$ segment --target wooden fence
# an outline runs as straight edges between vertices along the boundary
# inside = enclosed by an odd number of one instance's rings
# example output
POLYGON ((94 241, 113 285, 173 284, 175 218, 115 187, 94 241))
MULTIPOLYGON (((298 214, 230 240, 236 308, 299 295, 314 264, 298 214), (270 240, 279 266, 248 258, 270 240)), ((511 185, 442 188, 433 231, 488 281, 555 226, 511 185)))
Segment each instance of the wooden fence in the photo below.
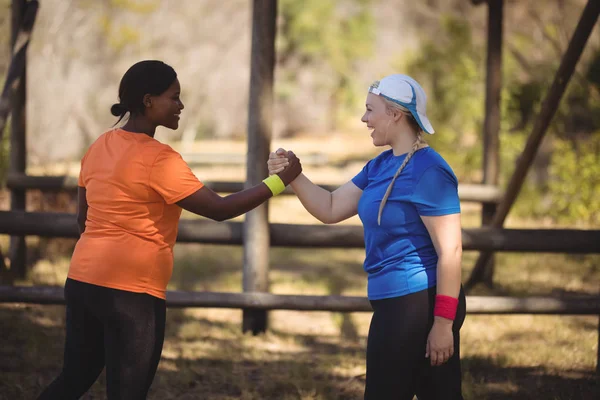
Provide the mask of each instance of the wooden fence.
MULTIPOLYGON (((463 250, 489 251, 575 253, 600 253, 600 230, 548 229, 498 229, 484 227, 480 228, 463 229, 463 250)), ((276 224, 270 223, 270 246, 287 247, 339 248, 364 248, 363 231, 362 226, 342 225, 337 226, 323 225, 310 225, 276 224)), ((0 234, 8 234, 22 236, 30 235, 50 237, 79 238, 75 214, 7 211, 0 211, 0 234)), ((202 219, 198 220, 180 220, 177 241, 183 243, 196 243, 234 245, 241 245, 243 241, 243 222, 216 222, 202 219)))
MULTIPOLYGON (((32 190, 34 189, 46 192, 76 192, 77 188, 77 178, 70 176, 33 176, 22 173, 14 172, 7 173, 7 187, 12 190, 17 191, 32 190)), ((460 184, 458 189, 460 200, 464 202, 493 203, 491 204, 499 203, 502 198, 502 191, 496 186, 491 185, 469 184, 460 184)), ((206 186, 219 193, 234 193, 244 189, 244 182, 203 182, 206 186)), ((319 185, 329 191, 337 189, 337 185, 327 185, 319 185)), ((290 195, 294 193, 291 187, 287 187, 283 194, 290 195)))
MULTIPOLYGON (((291 310, 345 312, 369 312, 373 310, 367 298, 354 296, 320 296, 298 295, 280 295, 256 292, 237 293, 229 292, 199 292, 167 291, 167 306, 174 308, 201 307, 206 308, 227 308, 269 310, 291 310)), ((467 313, 472 314, 547 314, 570 315, 596 315, 600 313, 600 298, 559 299, 548 297, 532 297, 524 298, 485 296, 467 296, 467 313)), ((26 287, 0 286, 0 303, 14 302, 53 305, 65 304, 62 288, 54 287, 26 287)))
MULTIPOLYGON (((483 224, 492 224, 493 228, 464 229, 464 249, 483 251, 470 282, 477 282, 489 269, 491 254, 497 251, 517 251, 591 253, 600 253, 600 231, 562 230, 518 230, 502 229, 503 223, 523 184, 525 177, 600 12, 600 1, 588 1, 534 127, 506 192, 502 194, 495 188, 499 167, 498 138, 500 115, 502 20, 503 0, 488 0, 488 52, 486 92, 486 118, 484 130, 484 185, 473 187, 461 185, 459 191, 462 201, 476 201, 484 204, 483 224)), ((263 318, 266 310, 281 309, 343 311, 371 311, 366 298, 331 296, 285 296, 258 292, 268 272, 268 246, 319 247, 363 247, 362 228, 342 226, 338 227, 269 224, 265 206, 248 214, 246 223, 217 223, 205 221, 181 221, 178 242, 244 244, 244 293, 169 292, 167 301, 170 307, 217 307, 240 308, 244 310, 244 329, 264 330, 266 324, 263 318)), ((12 0, 12 57, 9 78, 2 96, 0 111, 11 103, 12 117, 10 175, 8 183, 11 190, 12 212, 0 212, 0 234, 11 234, 10 254, 14 265, 24 265, 26 235, 76 238, 78 234, 74 214, 25 213, 25 192, 30 189, 51 190, 75 190, 76 182, 64 177, 26 177, 25 81, 26 73, 25 47, 19 47, 18 43, 28 43, 38 1, 12 0)), ((252 49, 248 133, 247 184, 256 183, 265 176, 265 153, 270 149, 275 30, 278 0, 253 0, 252 49)), ((477 297, 467 296, 468 313, 535 314, 600 314, 600 298, 581 299, 477 297)), ((63 304, 62 288, 0 286, 0 302, 18 302, 48 304, 63 304)), ((240 191, 245 184, 216 182, 207 185, 220 193, 240 191)), ((600 377, 600 362, 596 370, 600 377)), ((471 0, 478 4, 484 0, 471 0)))

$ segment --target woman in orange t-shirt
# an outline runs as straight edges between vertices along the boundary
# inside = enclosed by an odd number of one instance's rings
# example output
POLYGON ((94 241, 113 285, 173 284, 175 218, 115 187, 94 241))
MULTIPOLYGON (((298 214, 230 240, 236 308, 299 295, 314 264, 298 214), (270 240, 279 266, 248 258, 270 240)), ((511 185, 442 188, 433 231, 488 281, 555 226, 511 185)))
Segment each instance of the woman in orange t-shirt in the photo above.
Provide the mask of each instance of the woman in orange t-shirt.
POLYGON ((77 399, 86 392, 106 366, 108 399, 145 399, 159 362, 164 339, 166 306, 165 296, 173 265, 173 249, 182 208, 199 215, 220 221, 235 217, 251 210, 282 191, 302 170, 299 160, 290 151, 289 168, 251 188, 222 198, 199 181, 178 153, 169 146, 153 138, 158 125, 177 130, 183 104, 180 98, 180 84, 173 68, 162 62, 153 60, 136 63, 124 74, 119 87, 119 103, 112 106, 111 112, 121 120, 128 115, 127 121, 123 126, 104 133, 92 144, 82 160, 78 188, 78 224, 81 235, 73 254, 65 287, 66 311, 66 335, 63 371, 38 398, 43 399, 77 399))

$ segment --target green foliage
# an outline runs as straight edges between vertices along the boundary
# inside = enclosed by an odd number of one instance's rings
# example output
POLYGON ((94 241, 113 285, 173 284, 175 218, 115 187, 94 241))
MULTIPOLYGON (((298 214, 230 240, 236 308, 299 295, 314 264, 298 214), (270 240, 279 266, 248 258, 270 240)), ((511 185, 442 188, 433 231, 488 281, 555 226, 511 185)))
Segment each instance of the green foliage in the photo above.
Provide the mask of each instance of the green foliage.
POLYGON ((353 71, 357 60, 370 54, 373 41, 373 20, 369 10, 370 0, 308 0, 301 2, 293 0, 281 0, 280 5, 280 14, 282 18, 278 47, 278 52, 283 62, 293 55, 301 59, 305 63, 323 60, 335 73, 348 76, 353 71))
POLYGON ((357 62, 371 54, 374 38, 374 24, 370 9, 371 0, 307 0, 302 2, 294 0, 280 0, 280 8, 281 24, 279 28, 277 48, 279 65, 286 71, 283 75, 282 90, 277 94, 285 99, 295 85, 296 74, 292 71, 304 65, 311 65, 329 70, 329 73, 320 74, 318 86, 331 94, 331 112, 334 120, 332 124, 333 129, 343 113, 354 105, 357 99, 355 89, 352 84, 357 70, 357 62))
POLYGON ((430 95, 436 105, 429 111, 436 120, 444 121, 444 129, 450 129, 458 132, 476 130, 483 116, 483 111, 480 101, 484 90, 483 57, 481 51, 472 41, 472 33, 468 22, 459 20, 453 17, 445 17, 442 21, 442 37, 433 41, 426 41, 420 49, 417 56, 407 63, 406 69, 408 73, 423 81, 427 81, 431 88, 430 95), (464 121, 461 115, 472 115, 471 121, 464 121))
POLYGON ((160 0, 110 0, 110 5, 117 8, 125 10, 134 12, 140 14, 150 14, 157 10, 160 5, 160 0))
MULTIPOLYGON (((157 10, 160 5, 160 1, 156 0, 148 1, 122 0, 111 0, 107 3, 105 8, 98 17, 101 30, 111 50, 118 54, 124 50, 130 45, 138 43, 140 39, 140 33, 137 29, 126 24, 120 23, 113 17, 115 13, 129 12, 135 15, 143 16, 151 14, 157 10)), ((97 4, 91 3, 89 6, 97 7, 97 4)))
POLYGON ((596 89, 600 90, 600 51, 597 51, 590 63, 586 76, 587 81, 594 85, 596 89))
POLYGON ((481 150, 475 139, 479 134, 483 122, 484 86, 485 78, 483 65, 485 53, 472 41, 473 34, 468 21, 449 16, 442 18, 442 33, 432 40, 426 40, 414 55, 406 57, 397 63, 397 69, 408 73, 426 87, 429 94, 427 114, 434 123, 436 134, 426 139, 445 154, 452 164, 458 177, 463 181, 475 179, 470 172, 481 168, 481 150))
MULTIPOLYGON (((576 72, 571 79, 547 134, 552 143, 548 160, 542 167, 547 169, 547 181, 534 183, 530 181, 521 194, 516 213, 521 216, 550 217, 553 221, 564 224, 581 224, 591 226, 600 224, 600 165, 600 103, 599 80, 600 51, 596 50, 589 58, 580 61, 579 70, 584 72, 576 72)), ((520 135, 528 134, 532 130, 534 121, 556 72, 557 64, 554 59, 538 65, 536 76, 522 83, 515 82, 510 95, 513 116, 520 120, 518 128, 523 130, 520 135)))
POLYGON ((99 17, 99 22, 101 29, 110 49, 117 53, 118 53, 125 49, 128 45, 133 44, 138 42, 140 37, 139 32, 135 29, 128 26, 117 26, 110 15, 103 15, 99 17))
POLYGON ((547 214, 561 222, 582 221, 591 225, 600 225, 600 130, 588 140, 579 142, 572 142, 562 139, 556 141, 550 169, 547 214))
MULTIPOLYGON (((550 143, 542 148, 530 175, 536 175, 537 179, 529 177, 520 194, 515 211, 520 216, 550 217, 557 222, 572 224, 584 221, 590 224, 600 224, 600 169, 599 165, 600 143, 600 49, 579 61, 578 71, 572 77, 547 134, 550 143)), ((405 71, 421 82, 429 93, 428 112, 437 134, 427 139, 446 156, 462 182, 479 181, 482 177, 472 172, 481 170, 482 139, 485 105, 485 67, 486 43, 475 42, 472 25, 465 16, 446 16, 441 19, 441 31, 428 40, 423 40, 417 52, 397 63, 397 69, 405 71)), ((517 159, 524 149, 525 142, 541 109, 542 102, 555 76, 560 60, 556 56, 556 39, 564 27, 551 22, 544 29, 547 45, 541 46, 532 35, 515 34, 503 55, 503 83, 500 138, 501 148, 501 183, 506 184, 511 176, 517 159)))

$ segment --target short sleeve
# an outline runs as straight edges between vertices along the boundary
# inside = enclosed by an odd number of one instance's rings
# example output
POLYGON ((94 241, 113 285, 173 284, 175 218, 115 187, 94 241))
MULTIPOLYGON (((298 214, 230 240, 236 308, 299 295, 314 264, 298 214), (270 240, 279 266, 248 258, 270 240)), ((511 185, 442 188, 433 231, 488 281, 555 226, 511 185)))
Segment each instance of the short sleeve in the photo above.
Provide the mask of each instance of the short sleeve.
POLYGON ((149 181, 150 187, 162 196, 167 204, 173 204, 183 199, 192 194, 204 186, 193 173, 187 164, 182 158, 180 154, 171 149, 167 149, 160 152, 153 164, 151 168, 149 181))
POLYGON ((371 161, 369 161, 357 175, 353 178, 352 177, 352 182, 360 189, 364 191, 368 183, 368 171, 371 161))
POLYGON ((88 149, 88 150, 82 158, 81 161, 80 166, 80 170, 78 180, 78 186, 84 188, 85 188, 84 171, 84 164, 87 157, 89 153, 90 149, 88 149))
POLYGON ((416 186, 412 196, 412 200, 420 216, 437 216, 460 213, 460 203, 458 193, 458 182, 452 170, 436 165, 429 168, 423 173, 416 186))

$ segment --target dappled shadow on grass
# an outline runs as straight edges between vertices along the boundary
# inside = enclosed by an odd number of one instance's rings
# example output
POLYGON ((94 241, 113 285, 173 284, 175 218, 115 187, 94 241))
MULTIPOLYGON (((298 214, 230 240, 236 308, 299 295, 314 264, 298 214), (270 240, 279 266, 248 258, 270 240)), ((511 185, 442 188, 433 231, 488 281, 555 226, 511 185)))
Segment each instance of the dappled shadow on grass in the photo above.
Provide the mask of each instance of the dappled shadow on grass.
MULTIPOLYGON (((306 249, 272 248, 270 252, 270 262, 271 280, 278 280, 277 272, 283 274, 284 279, 290 279, 308 286, 318 285, 327 289, 329 294, 338 294, 348 288, 360 288, 365 286, 366 276, 362 268, 362 250, 326 249, 306 249)), ((170 287, 182 290, 209 290, 214 286, 235 287, 241 291, 241 276, 243 269, 243 249, 238 246, 215 246, 187 244, 176 248, 175 255, 175 266, 172 277, 170 287)))
MULTIPOLYGON (((3 342, 0 350, 0 400, 29 399, 35 399, 40 393, 59 373, 62 366, 64 345, 64 306, 40 306, 0 305, 0 336, 3 342)), ((104 393, 104 373, 84 399, 101 398, 99 393, 104 393)))
POLYGON ((210 246, 195 244, 188 244, 184 245, 178 245, 175 250, 175 254, 173 274, 171 278, 170 285, 180 290, 205 290, 216 282, 232 274, 239 273, 242 269, 242 253, 240 247, 226 246, 210 246))
POLYGON ((582 331, 592 331, 597 330, 600 332, 599 326, 600 324, 600 318, 596 319, 586 318, 587 319, 579 318, 572 321, 572 322, 576 327, 578 329, 582 331))
MULTIPOLYGON (((149 399, 304 399, 309 398, 332 399, 361 399, 364 383, 364 336, 358 341, 347 341, 333 335, 301 335, 274 329, 259 337, 241 334, 239 321, 217 320, 201 316, 191 315, 184 310, 169 309, 165 350, 149 399)), ((0 306, 0 326, 3 344, 0 348, 0 399, 20 399, 33 398, 58 374, 61 367, 64 341, 64 308, 57 306, 11 306, 0 306)), ((489 358, 475 356, 463 357, 464 392, 466 400, 535 399, 595 399, 598 389, 593 370, 567 369, 551 372, 542 367, 510 367, 506 357, 496 355, 489 358)), ((103 373, 98 381, 83 399, 105 399, 105 378, 103 373)))
POLYGON ((273 400, 314 398, 329 399, 356 399, 361 396, 364 384, 364 377, 354 377, 348 378, 324 369, 322 365, 316 362, 299 361, 293 355, 271 360, 241 360, 235 361, 209 358, 168 360, 169 370, 159 371, 150 398, 157 399, 269 399, 273 400))
POLYGON ((494 400, 515 399, 567 399, 590 400, 597 399, 599 387, 593 371, 585 370, 572 370, 560 371, 560 375, 549 372, 542 367, 512 367, 504 365, 503 360, 493 360, 489 358, 475 357, 467 357, 462 360, 466 397, 474 399, 494 400))
MULTIPOLYGON (((186 316, 182 310, 169 310, 168 315, 165 349, 149 399, 303 399, 317 394, 323 399, 354 399, 360 397, 364 383, 364 377, 349 377, 335 371, 336 365, 322 356, 329 353, 335 360, 347 355, 352 357, 354 352, 307 336, 297 340, 305 348, 299 354, 293 351, 259 351, 248 346, 253 343, 268 342, 269 337, 255 337, 241 334, 239 324, 186 316), (194 336, 182 340, 179 334, 180 323, 196 320, 199 331, 194 336), (204 343, 208 345, 208 349, 199 354, 190 354, 187 348, 204 343), (248 344, 243 340, 255 340, 248 344)), ((55 306, 50 307, 34 306, 0 306, 0 314, 3 342, 0 352, 1 360, 15 360, 0 363, 0 399, 16 399, 35 398, 58 374, 62 365, 64 338, 64 308, 55 306)), ((103 372, 95 384, 83 399, 105 399, 105 376, 103 372)), ((278 334, 272 333, 270 338, 279 341, 278 334)), ((291 334, 282 339, 293 339, 291 334)))
MULTIPOLYGON (((264 335, 241 334, 239 321, 235 322, 216 321, 201 317, 182 313, 171 316, 182 322, 192 325, 198 334, 191 335, 189 329, 171 327, 168 334, 169 348, 164 357, 165 372, 161 371, 160 382, 170 387, 183 387, 187 389, 178 393, 176 398, 191 398, 223 399, 227 398, 262 399, 302 399, 309 398, 332 399, 355 399, 361 397, 364 386, 364 375, 349 376, 338 369, 345 361, 354 364, 362 364, 364 349, 357 343, 346 344, 337 337, 326 336, 297 335, 272 329, 264 335), (187 337, 187 347, 180 340, 181 336, 187 337), (170 374, 171 369, 179 372, 170 374), (196 347, 196 354, 190 349, 196 347)), ((164 394, 157 392, 157 398, 166 398, 164 394)))

